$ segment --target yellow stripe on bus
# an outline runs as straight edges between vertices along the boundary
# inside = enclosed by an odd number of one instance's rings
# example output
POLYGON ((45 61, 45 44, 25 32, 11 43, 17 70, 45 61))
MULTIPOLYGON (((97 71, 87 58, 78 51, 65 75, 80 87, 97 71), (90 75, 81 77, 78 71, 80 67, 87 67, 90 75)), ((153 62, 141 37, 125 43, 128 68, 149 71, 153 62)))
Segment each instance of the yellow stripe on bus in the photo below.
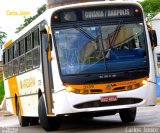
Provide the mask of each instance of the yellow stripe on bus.
POLYGON ((4 44, 4 48, 5 48, 9 47, 12 43, 12 40, 9 40, 8 42, 4 44))
POLYGON ((66 89, 69 93, 70 92, 81 94, 93 94, 106 93, 110 93, 123 91, 127 91, 136 89, 142 86, 143 86, 143 80, 147 80, 148 78, 149 77, 145 77, 143 78, 132 80, 125 81, 119 82, 108 83, 98 84, 94 84, 78 85, 72 85, 66 84, 66 89))
MULTIPOLYGON (((17 78, 15 77, 8 79, 8 82, 10 94, 11 97, 15 97, 15 93, 18 97, 18 101, 20 109, 21 116, 23 116, 23 110, 21 101, 19 96, 20 96, 18 88, 17 78)), ((15 115, 16 113, 16 107, 15 102, 15 98, 12 98, 12 104, 15 115)))

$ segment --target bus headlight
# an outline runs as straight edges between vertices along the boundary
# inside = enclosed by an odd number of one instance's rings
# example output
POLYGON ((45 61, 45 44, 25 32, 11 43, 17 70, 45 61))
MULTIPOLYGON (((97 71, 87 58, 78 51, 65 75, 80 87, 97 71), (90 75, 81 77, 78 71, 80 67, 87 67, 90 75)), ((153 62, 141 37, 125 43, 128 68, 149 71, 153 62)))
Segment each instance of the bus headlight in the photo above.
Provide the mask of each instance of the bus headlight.
POLYGON ((148 84, 148 81, 147 80, 143 80, 142 83, 144 85, 148 84))
POLYGON ((72 87, 68 86, 69 87, 66 87, 67 92, 72 92, 72 87))

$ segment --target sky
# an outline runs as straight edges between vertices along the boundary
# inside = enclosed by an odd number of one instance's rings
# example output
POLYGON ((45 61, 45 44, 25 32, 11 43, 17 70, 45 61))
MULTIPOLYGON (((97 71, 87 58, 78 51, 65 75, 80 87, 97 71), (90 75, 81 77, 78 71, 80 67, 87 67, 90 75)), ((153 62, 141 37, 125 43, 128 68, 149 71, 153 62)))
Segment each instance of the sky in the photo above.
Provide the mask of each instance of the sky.
MULTIPOLYGON (((44 4, 45 4, 47 0, 1 0, 0 9, 0 31, 3 31, 7 33, 7 37, 9 37, 5 40, 11 39, 15 34, 16 28, 20 26, 21 23, 22 25, 24 21, 24 17, 27 17, 35 15, 38 8, 39 7, 40 7, 44 4), (23 14, 20 13, 23 12, 23 14)), ((133 1, 135 0, 130 0, 133 1)))
POLYGON ((35 15, 38 8, 39 7, 46 3, 46 0, 1 0, 0 9, 0 31, 3 31, 7 33, 8 34, 8 38, 12 38, 12 37, 15 33, 17 27, 24 22, 24 17, 27 17, 35 15))

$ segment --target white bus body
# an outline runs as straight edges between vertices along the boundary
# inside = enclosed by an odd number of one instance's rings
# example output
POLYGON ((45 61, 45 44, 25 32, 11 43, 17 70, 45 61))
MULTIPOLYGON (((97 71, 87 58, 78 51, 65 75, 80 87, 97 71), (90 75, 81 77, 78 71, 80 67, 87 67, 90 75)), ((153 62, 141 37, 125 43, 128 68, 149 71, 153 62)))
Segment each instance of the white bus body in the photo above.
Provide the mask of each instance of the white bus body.
MULTIPOLYGON (((143 13, 142 15, 142 20, 138 25, 144 29, 144 34, 146 45, 147 52, 144 63, 148 61, 148 70, 145 70, 149 73, 145 76, 141 77, 141 73, 137 72, 134 74, 132 70, 132 75, 140 76, 138 79, 134 78, 127 80, 117 79, 116 77, 116 82, 113 80, 115 76, 116 70, 112 73, 107 73, 98 75, 100 78, 89 83, 78 83, 69 83, 63 82, 60 67, 58 56, 55 46, 56 38, 63 29, 53 29, 57 26, 52 25, 53 18, 53 14, 70 9, 87 8, 91 7, 110 6, 125 6, 125 10, 128 5, 138 7, 139 12, 143 11, 140 5, 136 3, 130 2, 115 2, 105 1, 103 2, 91 2, 79 4, 68 5, 49 9, 34 21, 18 34, 18 36, 14 38, 6 44, 4 46, 4 56, 6 51, 9 51, 9 48, 19 43, 30 34, 31 34, 33 41, 35 36, 33 34, 37 28, 39 32, 39 45, 30 50, 33 54, 32 58, 32 64, 34 64, 34 54, 33 49, 40 49, 39 57, 40 57, 38 66, 31 66, 31 69, 24 69, 24 72, 18 72, 7 77, 4 76, 4 80, 6 100, 7 110, 13 113, 20 113, 21 118, 32 117, 40 117, 38 114, 39 98, 42 96, 45 102, 46 110, 46 116, 51 117, 75 114, 76 113, 83 113, 112 111, 133 108, 143 106, 150 106, 156 104, 156 95, 155 72, 152 50, 149 35, 143 13), (46 36, 49 32, 46 35, 45 26, 43 25, 47 25, 50 29, 51 38, 52 42, 52 48, 50 52, 52 59, 48 60, 46 54, 44 54, 49 44, 46 40, 46 36), (114 90, 115 88, 111 86, 117 86, 118 91, 113 91, 107 90, 108 84, 114 90), (102 82, 104 83, 97 82, 101 79, 108 81, 111 76, 113 78, 111 82, 102 82), (134 89, 132 84, 140 86, 134 89), (17 103, 19 108, 20 112, 17 112, 17 103), (85 95, 84 89, 87 90, 85 95), (43 39, 42 37, 44 33, 45 34, 43 39), (48 74, 45 73, 49 70, 48 74)), ((16 58, 12 57, 11 61, 7 61, 8 59, 4 62, 4 67, 11 67, 7 65, 15 59, 20 59, 24 54, 25 60, 30 61, 27 57, 27 52, 16 58)), ((124 22, 123 26, 119 26, 124 30, 128 27, 132 27, 132 25, 128 25, 124 22)), ((117 39, 117 45, 122 38, 118 34, 119 42, 117 39)), ((99 25, 98 20, 95 23, 95 25, 99 25)), ((95 20, 84 20, 87 21, 93 21, 95 20)), ((92 75, 93 74, 88 74, 88 77, 92 75)), ((77 30, 81 30, 78 26, 77 30)), ((119 23, 117 20, 117 26, 119 23)), ((48 130, 45 126, 43 127, 48 130)), ((110 26, 112 23, 110 21, 110 26)), ((7 57, 5 55, 4 59, 7 57)), ((79 32, 81 33, 85 31, 79 32)), ((114 32, 112 34, 116 34, 114 32)), ((87 48, 83 49, 86 50, 87 48)), ((14 65, 13 70, 14 72, 14 65)), ((64 68, 68 69, 67 67, 64 68)), ((9 69, 6 70, 10 71, 9 69)))

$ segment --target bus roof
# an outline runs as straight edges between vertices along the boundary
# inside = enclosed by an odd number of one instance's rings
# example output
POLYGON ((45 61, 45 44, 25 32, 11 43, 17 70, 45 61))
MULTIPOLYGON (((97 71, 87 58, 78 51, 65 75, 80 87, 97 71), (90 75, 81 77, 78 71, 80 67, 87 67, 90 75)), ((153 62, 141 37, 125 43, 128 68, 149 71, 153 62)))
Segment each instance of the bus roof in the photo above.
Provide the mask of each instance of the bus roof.
POLYGON ((72 8, 79 7, 84 7, 90 5, 90 6, 101 5, 105 5, 103 4, 110 5, 117 5, 121 4, 126 5, 131 5, 129 4, 140 6, 138 7, 142 8, 140 4, 136 2, 124 1, 100 1, 96 2, 91 2, 81 3, 66 5, 53 8, 48 9, 41 15, 32 22, 21 31, 17 34, 14 36, 13 37, 13 38, 6 42, 3 46, 4 49, 8 47, 14 42, 24 35, 29 31, 32 29, 41 22, 45 20, 45 22, 46 20, 49 27, 51 24, 51 17, 53 13, 54 12, 59 10, 72 8))

